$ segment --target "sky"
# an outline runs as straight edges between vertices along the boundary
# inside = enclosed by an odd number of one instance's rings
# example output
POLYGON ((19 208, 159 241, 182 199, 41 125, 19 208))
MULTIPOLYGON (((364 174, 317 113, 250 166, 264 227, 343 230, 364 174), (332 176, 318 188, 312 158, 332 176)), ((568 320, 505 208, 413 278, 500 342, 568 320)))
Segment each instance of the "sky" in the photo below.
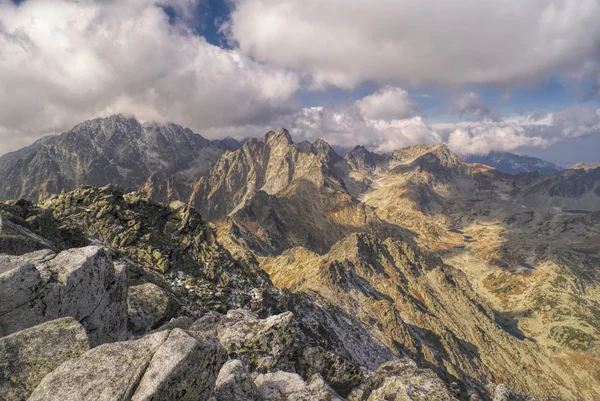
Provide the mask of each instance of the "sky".
POLYGON ((458 154, 484 154, 491 151, 509 151, 543 158, 566 166, 579 161, 600 162, 600 0, 583 0, 223 0, 0 0, 0 154, 21 148, 46 135, 64 132, 83 120, 119 113, 136 116, 141 121, 173 122, 190 128, 208 138, 261 136, 271 129, 288 128, 296 142, 321 138, 342 149, 360 144, 380 153, 420 143, 433 144, 443 142, 458 154))

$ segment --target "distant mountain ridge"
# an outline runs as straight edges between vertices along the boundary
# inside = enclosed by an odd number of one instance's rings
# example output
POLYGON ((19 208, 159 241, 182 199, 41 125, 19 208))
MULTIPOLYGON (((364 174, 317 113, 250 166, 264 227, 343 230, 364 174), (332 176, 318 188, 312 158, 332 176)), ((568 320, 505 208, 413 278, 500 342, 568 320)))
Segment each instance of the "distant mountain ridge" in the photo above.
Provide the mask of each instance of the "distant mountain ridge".
POLYGON ((485 155, 466 155, 461 158, 468 163, 478 163, 487 165, 495 168, 500 171, 511 174, 516 174, 520 173, 537 171, 541 174, 552 174, 565 169, 553 163, 538 158, 506 152, 493 151, 485 155))
POLYGON ((0 157, 0 200, 24 198, 39 200, 64 190, 71 190, 83 185, 103 186, 109 184, 118 186, 125 190, 134 190, 141 186, 151 175, 156 174, 170 178, 177 175, 185 179, 205 173, 225 151, 237 149, 241 144, 231 137, 215 141, 208 140, 188 129, 175 124, 141 123, 137 120, 120 115, 86 121, 59 135, 42 138, 30 146, 0 157))

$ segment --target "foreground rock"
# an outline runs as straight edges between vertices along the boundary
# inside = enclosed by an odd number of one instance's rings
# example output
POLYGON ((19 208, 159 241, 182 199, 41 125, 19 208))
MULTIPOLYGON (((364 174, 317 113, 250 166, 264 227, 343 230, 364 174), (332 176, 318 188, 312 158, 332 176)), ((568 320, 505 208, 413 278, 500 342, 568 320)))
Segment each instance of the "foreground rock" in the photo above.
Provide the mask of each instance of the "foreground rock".
POLYGON ((257 377, 255 382, 262 396, 269 401, 343 401, 331 388, 330 389, 320 376, 316 375, 308 384, 298 375, 294 373, 283 372, 279 372, 262 374, 257 377))
POLYGON ((215 388, 214 397, 216 401, 231 401, 235 400, 254 401, 264 401, 256 386, 243 364, 240 360, 230 360, 223 365, 216 381, 215 388))
POLYGON ((138 401, 151 400, 155 401, 184 400, 204 401, 209 399, 218 373, 225 360, 225 352, 221 346, 201 336, 178 329, 148 335, 139 340, 102 345, 93 349, 76 359, 65 363, 53 372, 45 377, 30 397, 29 401, 97 401, 123 401, 127 400, 138 401))
POLYGON ((190 330, 204 331, 219 338, 220 342, 225 348, 230 358, 236 358, 242 360, 248 367, 252 371, 264 372, 276 369, 292 370, 294 366, 290 358, 293 354, 294 338, 296 327, 293 314, 289 312, 269 317, 265 319, 260 319, 250 311, 240 309, 231 311, 224 315, 214 313, 208 314, 191 326, 190 330))
POLYGON ((169 317, 176 307, 175 303, 164 290, 152 283, 148 283, 131 287, 128 290, 127 300, 128 310, 128 330, 134 334, 145 334, 165 321, 169 317))
POLYGON ((45 376, 64 362, 77 357, 88 350, 88 340, 84 329, 74 318, 62 318, 27 329, 0 339, 0 400, 26 400, 34 389, 45 376))
POLYGON ((126 268, 120 264, 114 264, 107 250, 98 246, 91 246, 61 252, 57 255, 49 251, 39 251, 18 257, 12 256, 0 255, 0 337, 61 317, 70 316, 81 322, 88 334, 91 346, 103 343, 125 339, 127 318, 126 305, 126 268))
POLYGON ((367 380, 358 388, 352 392, 348 398, 349 401, 377 401, 381 400, 394 401, 402 401, 406 400, 419 401, 431 400, 442 401, 452 401, 456 400, 449 392, 444 382, 431 370, 418 368, 415 362, 406 358, 384 364, 378 369, 376 373, 367 380))
POLYGON ((312 347, 300 350, 296 353, 295 360, 295 369, 303 378, 307 379, 316 374, 320 375, 336 392, 343 396, 345 396, 362 381, 363 375, 359 367, 338 355, 327 351, 319 347, 312 347))

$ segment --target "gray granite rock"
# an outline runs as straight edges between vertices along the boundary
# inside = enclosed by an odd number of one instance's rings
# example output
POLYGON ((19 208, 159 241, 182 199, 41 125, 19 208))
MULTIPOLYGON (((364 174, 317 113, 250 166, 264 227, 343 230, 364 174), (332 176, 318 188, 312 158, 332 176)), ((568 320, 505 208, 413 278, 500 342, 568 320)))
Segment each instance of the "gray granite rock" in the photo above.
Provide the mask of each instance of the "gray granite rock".
POLYGON ((79 321, 87 331, 91 346, 108 342, 121 340, 126 337, 127 312, 126 307, 126 268, 120 264, 114 264, 106 248, 96 246, 66 250, 56 255, 48 251, 39 251, 18 257, 0 255, 0 333, 1 337, 53 319, 69 316, 79 321))
POLYGON ((217 378, 214 395, 216 401, 262 401, 263 399, 259 391, 242 362, 239 360, 229 360, 222 367, 217 378))
POLYGON ((180 400, 191 400, 204 401, 209 399, 218 373, 225 360, 225 352, 221 346, 201 335, 175 329, 147 335, 138 340, 101 345, 89 351, 77 359, 67 362, 45 377, 30 397, 29 401, 135 401, 150 400, 157 401, 180 400))
POLYGON ((255 382, 263 398, 268 401, 342 401, 342 399, 331 388, 330 389, 319 375, 315 375, 310 383, 306 383, 298 374, 280 371, 279 372, 269 373, 258 375, 255 382))
POLYGON ((84 329, 75 319, 67 317, 55 320, 0 338, 0 400, 26 400, 42 379, 65 361, 76 358, 88 350, 88 339, 84 329))
POLYGON ((294 336, 296 329, 296 324, 293 314, 288 312, 263 319, 259 319, 257 315, 247 310, 240 309, 230 311, 225 315, 220 315, 216 313, 209 313, 191 326, 189 330, 198 330, 217 337, 226 350, 230 358, 240 359, 246 364, 251 372, 256 371, 263 372, 280 369, 293 370, 293 356, 294 336))
POLYGON ((129 287, 127 296, 128 314, 128 330, 132 333, 138 335, 145 334, 165 321, 174 310, 176 306, 174 302, 165 291, 156 285, 151 283, 145 283, 145 284, 129 287))
POLYGON ((407 358, 403 358, 395 361, 385 363, 368 379, 348 396, 348 401, 377 401, 381 400, 394 401, 424 401, 428 400, 445 401, 452 401, 457 400, 450 393, 445 383, 432 371, 428 369, 422 369, 417 366, 415 362, 407 358))

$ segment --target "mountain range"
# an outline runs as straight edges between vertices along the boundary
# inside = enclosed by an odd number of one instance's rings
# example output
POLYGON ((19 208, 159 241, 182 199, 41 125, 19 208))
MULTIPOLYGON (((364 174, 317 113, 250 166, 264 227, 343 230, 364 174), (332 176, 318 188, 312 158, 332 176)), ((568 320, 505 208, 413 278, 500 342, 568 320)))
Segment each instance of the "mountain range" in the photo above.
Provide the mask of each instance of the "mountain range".
POLYGON ((467 155, 463 157, 463 161, 470 163, 478 163, 488 165, 493 167, 500 171, 512 174, 537 171, 542 174, 553 174, 564 169, 555 164, 538 158, 506 152, 493 151, 485 155, 467 155))
MULTIPOLYGON (((180 376, 199 374, 192 367, 162 370, 186 385, 187 393, 212 395, 217 399, 312 400, 451 399, 476 400, 600 400, 600 192, 600 168, 587 164, 564 169, 537 159, 498 153, 482 158, 461 158, 444 145, 417 145, 378 155, 359 145, 341 157, 323 140, 295 143, 288 130, 270 131, 262 139, 209 141, 178 125, 141 124, 134 119, 115 116, 82 123, 66 133, 42 139, 28 148, 0 157, 0 252, 11 256, 0 256, 0 296, 26 297, 12 284, 27 276, 34 290, 25 303, 15 301, 0 311, 0 355, 7 352, 1 341, 16 341, 27 331, 66 316, 75 317, 89 338, 91 349, 73 350, 22 388, 7 378, 0 386, 24 399, 58 399, 61 391, 82 395, 66 384, 85 380, 72 372, 79 369, 97 380, 99 388, 115 382, 110 372, 97 371, 98 364, 107 363, 129 372, 111 356, 118 350, 127 356, 149 347, 150 362, 174 347, 142 345, 167 342, 172 336, 206 350, 202 358, 213 358, 204 379, 187 382, 180 376), (112 273, 92 292, 53 292, 86 266, 96 266, 94 272, 119 270, 112 264, 128 268, 127 279, 112 273), (84 313, 92 293, 130 305, 127 310, 84 313), (80 262, 82 249, 96 262, 80 262), (210 337, 225 349, 207 344, 210 337)), ((151 388, 158 400, 169 387, 143 370, 140 377, 122 385, 137 395, 151 388)), ((84 284, 87 275, 73 277, 84 284)))

